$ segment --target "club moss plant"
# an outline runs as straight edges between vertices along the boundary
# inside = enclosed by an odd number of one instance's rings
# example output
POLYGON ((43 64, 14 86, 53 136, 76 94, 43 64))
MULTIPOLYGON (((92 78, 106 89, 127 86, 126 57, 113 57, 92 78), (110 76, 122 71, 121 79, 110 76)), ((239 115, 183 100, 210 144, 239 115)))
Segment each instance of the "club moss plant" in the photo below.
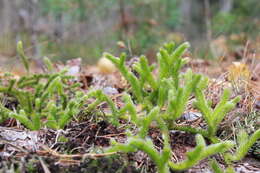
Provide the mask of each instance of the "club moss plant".
MULTIPOLYGON (((194 74, 189 68, 185 73, 181 72, 182 67, 187 63, 187 58, 182 58, 183 54, 189 46, 188 42, 177 46, 173 43, 166 43, 160 50, 157 55, 157 60, 158 66, 154 65, 149 65, 147 58, 141 55, 138 62, 133 65, 133 69, 137 74, 127 67, 126 62, 126 54, 122 54, 119 58, 105 52, 104 56, 112 61, 130 85, 130 91, 131 97, 127 92, 123 97, 125 105, 122 109, 117 109, 115 105, 109 99, 108 103, 112 109, 112 113, 115 121, 120 117, 128 117, 133 125, 137 127, 139 132, 135 133, 130 131, 128 134, 128 139, 126 143, 119 143, 113 140, 111 142, 112 146, 107 150, 110 152, 133 152, 140 150, 146 153, 155 163, 159 173, 169 172, 169 169, 176 170, 185 170, 193 166, 203 159, 215 154, 222 153, 228 166, 227 172, 233 172, 232 163, 234 161, 241 160, 245 155, 249 149, 259 137, 259 131, 257 131, 249 138, 243 133, 242 137, 244 142, 238 142, 237 151, 235 155, 230 155, 229 150, 237 145, 232 141, 223 141, 219 139, 216 133, 220 124, 229 111, 235 108, 241 97, 230 98, 230 91, 225 89, 219 103, 213 109, 211 105, 211 101, 206 99, 204 91, 208 83, 208 78, 198 74, 194 74), (169 134, 171 130, 180 130, 196 134, 196 140, 197 146, 191 151, 187 153, 187 159, 178 163, 171 162, 171 148, 169 142, 169 134), (179 125, 175 121, 182 116, 189 100, 193 95, 196 99, 193 104, 197 109, 201 111, 203 117, 207 125, 207 129, 196 128, 179 125), (155 147, 148 135, 148 130, 154 122, 161 131, 164 145, 160 152, 155 147), (212 144, 206 145, 204 138, 207 138, 212 144), (137 112, 137 106, 143 108, 137 112), (155 69, 159 69, 157 73, 154 72, 155 69)), ((212 164, 213 170, 217 171, 217 164, 212 164)))
POLYGON ((17 120, 22 124, 28 128, 32 130, 38 130, 42 127, 47 127, 55 129, 63 129, 73 117, 77 115, 83 106, 84 102, 87 98, 84 93, 79 90, 79 84, 70 84, 70 80, 74 77, 66 75, 67 71, 66 69, 56 72, 55 72, 52 64, 49 59, 45 57, 44 60, 45 65, 48 70, 48 72, 41 74, 36 74, 30 73, 30 68, 28 60, 23 50, 22 42, 19 42, 17 46, 17 51, 20 56, 25 67, 27 71, 27 75, 23 76, 19 79, 13 79, 9 80, 9 84, 7 85, 0 86, 0 92, 13 97, 17 100, 19 106, 12 108, 14 109, 9 109, 0 104, 0 110, 2 119, 9 117, 15 118, 17 120))
POLYGON ((189 68, 185 73, 181 72, 181 68, 187 63, 187 58, 182 58, 182 56, 189 46, 189 43, 183 43, 177 47, 174 43, 167 43, 162 47, 157 55, 158 69, 157 74, 153 75, 153 70, 157 67, 154 65, 149 65, 145 56, 141 56, 138 62, 134 64, 133 68, 139 74, 136 75, 125 65, 126 55, 122 54, 119 58, 105 52, 105 56, 114 63, 121 73, 129 83, 131 87, 131 91, 134 97, 134 102, 142 106, 144 112, 149 113, 154 107, 158 106, 160 116, 166 124, 169 130, 181 130, 200 134, 212 141, 213 143, 218 141, 216 134, 219 125, 230 110, 232 110, 239 101, 240 97, 229 100, 230 94, 230 90, 225 90, 220 101, 214 109, 210 106, 210 101, 206 100, 204 93, 204 91, 208 84, 208 78, 199 74, 194 74, 189 68), (176 124, 176 120, 181 117, 181 116, 185 110, 190 97, 195 96, 196 100, 194 104, 201 112, 207 124, 207 129, 198 129, 187 126, 180 126, 176 124))

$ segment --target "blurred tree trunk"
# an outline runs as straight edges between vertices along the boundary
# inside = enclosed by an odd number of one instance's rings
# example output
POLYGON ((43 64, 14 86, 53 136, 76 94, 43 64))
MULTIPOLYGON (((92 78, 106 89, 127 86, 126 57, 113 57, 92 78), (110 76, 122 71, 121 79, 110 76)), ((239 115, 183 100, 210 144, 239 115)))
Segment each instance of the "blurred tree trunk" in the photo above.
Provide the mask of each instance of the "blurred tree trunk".
POLYGON ((205 37, 205 34, 203 34, 204 26, 204 18, 200 16, 203 16, 204 14, 203 13, 204 9, 204 5, 203 1, 199 0, 181 0, 180 8, 181 10, 181 20, 183 23, 181 27, 181 32, 184 32, 187 36, 188 38, 186 39, 191 40, 195 40, 199 38, 205 37))
POLYGON ((127 22, 126 23, 125 9, 125 5, 124 0, 119 0, 120 15, 121 19, 122 26, 125 31, 129 30, 128 29, 127 22))
POLYGON ((14 29, 12 25, 12 22, 14 22, 16 11, 15 4, 15 0, 1 0, 1 16, 2 16, 0 20, 1 22, 1 32, 4 33, 8 32, 12 32, 13 28, 14 29))
POLYGON ((16 0, 0 0, 0 30, 1 42, 3 47, 2 48, 3 51, 1 53, 6 55, 7 56, 14 56, 15 54, 15 49, 13 45, 14 45, 15 36, 19 28, 18 19, 18 10, 17 10, 19 6, 22 1, 16 0))
POLYGON ((191 16, 192 12, 191 8, 192 6, 192 0, 182 0, 181 3, 180 10, 181 8, 181 19, 182 17, 181 21, 183 22, 184 28, 186 28, 185 31, 186 33, 190 30, 188 28, 192 26, 193 25, 191 17, 192 15, 191 16))
POLYGON ((211 15, 210 1, 208 0, 204 0, 204 6, 205 16, 206 32, 206 36, 208 44, 208 46, 212 55, 214 56, 212 57, 217 57, 217 54, 214 47, 212 43, 212 34, 211 19, 212 13, 211 15))
POLYGON ((60 12, 59 13, 55 15, 55 22, 54 35, 56 38, 57 39, 62 39, 64 32, 63 16, 63 14, 64 13, 60 12))
POLYGON ((220 12, 222 12, 227 13, 231 11, 233 7, 233 0, 220 0, 220 12))

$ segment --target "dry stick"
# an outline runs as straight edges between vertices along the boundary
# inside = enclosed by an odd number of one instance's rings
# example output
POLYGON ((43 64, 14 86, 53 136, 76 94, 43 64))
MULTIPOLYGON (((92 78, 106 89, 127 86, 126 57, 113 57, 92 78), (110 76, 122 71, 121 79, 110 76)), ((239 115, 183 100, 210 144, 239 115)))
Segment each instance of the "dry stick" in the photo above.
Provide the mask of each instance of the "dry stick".
POLYGON ((44 171, 44 173, 51 173, 51 172, 45 163, 42 159, 43 158, 39 157, 40 162, 42 167, 44 171))
POLYGON ((246 60, 246 58, 248 51, 249 42, 248 39, 244 48, 242 60, 243 60, 243 63, 247 63, 245 62, 246 60))
POLYGON ((26 149, 19 146, 17 146, 5 140, 1 139, 0 138, 0 142, 7 145, 11 145, 10 146, 15 148, 21 151, 21 152, 28 153, 26 154, 30 153, 30 151, 26 149))
POLYGON ((110 138, 122 135, 126 135, 126 133, 119 133, 117 134, 111 134, 100 136, 95 136, 98 138, 106 138, 110 139, 110 138))
POLYGON ((89 157, 90 158, 94 158, 103 157, 111 155, 116 154, 116 152, 112 152, 99 154, 92 153, 82 154, 74 154, 70 155, 66 154, 61 154, 54 150, 53 150, 50 148, 46 146, 43 146, 43 147, 47 153, 55 157, 62 158, 62 159, 69 158, 85 158, 89 157))

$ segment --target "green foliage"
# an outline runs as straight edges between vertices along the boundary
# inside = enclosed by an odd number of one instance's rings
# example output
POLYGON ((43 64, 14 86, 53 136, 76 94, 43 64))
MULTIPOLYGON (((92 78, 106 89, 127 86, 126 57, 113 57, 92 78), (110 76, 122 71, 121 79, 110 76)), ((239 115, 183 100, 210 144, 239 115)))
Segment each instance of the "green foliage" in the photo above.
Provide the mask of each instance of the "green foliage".
POLYGON ((72 3, 72 1, 62 0, 48 0, 40 2, 41 3, 42 11, 45 13, 54 13, 52 14, 57 15, 63 12, 65 12, 69 10, 69 7, 72 3))
POLYGON ((210 163, 212 169, 214 173, 235 173, 234 169, 231 167, 229 167, 225 170, 223 170, 219 165, 218 163, 214 158, 210 163))
POLYGON ((200 161, 208 157, 209 156, 219 153, 222 153, 233 147, 234 144, 230 141, 221 142, 216 144, 212 144, 208 146, 206 146, 206 144, 202 136, 201 135, 197 135, 196 138, 197 145, 194 149, 194 150, 187 153, 187 159, 183 161, 180 163, 175 164, 171 162, 169 164, 170 167, 175 170, 183 170, 187 169, 191 167, 200 161))
POLYGON ((95 109, 100 103, 104 102, 108 103, 108 104, 112 111, 112 114, 110 115, 105 115, 109 117, 110 117, 111 123, 114 125, 119 125, 119 120, 118 122, 119 114, 118 109, 117 107, 111 99, 100 90, 93 90, 95 91, 91 91, 87 94, 86 99, 88 99, 92 97, 96 98, 96 100, 90 104, 88 106, 85 111, 91 111, 95 109))
MULTIPOLYGON (((137 74, 133 73, 125 64, 126 54, 122 54, 119 58, 105 52, 106 57, 113 62, 130 85, 133 98, 126 93, 123 98, 125 106, 117 111, 113 109, 113 112, 117 112, 117 117, 128 118, 138 128, 138 132, 134 136, 130 131, 127 143, 122 144, 112 140, 112 147, 107 150, 110 152, 133 152, 140 150, 146 153, 154 162, 157 166, 159 172, 169 172, 169 168, 173 170, 183 170, 188 169, 209 156, 221 153, 226 157, 230 155, 226 152, 234 146, 233 141, 221 141, 216 135, 218 127, 227 113, 233 109, 240 99, 239 97, 230 100, 230 90, 225 90, 219 102, 214 109, 211 106, 211 102, 207 100, 204 91, 208 84, 208 78, 193 73, 189 68, 185 73, 181 73, 181 68, 187 63, 187 59, 181 57, 190 44, 186 43, 182 44, 177 47, 174 43, 169 43, 164 45, 157 54, 158 66, 158 72, 154 76, 155 65, 149 65, 145 56, 141 56, 138 62, 133 65, 133 68, 137 74), (169 130, 181 130, 197 134, 196 138, 197 146, 191 151, 187 153, 187 159, 179 163, 173 163, 170 159, 171 148, 169 142, 169 130), (195 98, 194 105, 200 110, 207 125, 207 129, 199 129, 187 126, 177 125, 176 120, 182 115, 186 108, 187 102, 194 93, 195 98), (164 145, 161 151, 157 151, 152 141, 148 136, 148 131, 152 123, 161 130, 163 139, 164 145), (206 145, 203 137, 208 138, 212 144, 206 145), (137 105, 143 109, 137 113, 137 105)), ((242 149, 231 160, 240 160, 259 137, 258 132, 249 139, 245 135, 243 138, 246 142, 238 148, 242 149)), ((222 171, 215 162, 211 165, 216 172, 222 171)), ((225 172, 232 172, 233 168, 230 166, 225 172)))
POLYGON ((168 130, 163 121, 159 115, 159 107, 156 107, 152 109, 150 113, 146 116, 142 117, 137 117, 135 112, 133 108, 134 108, 134 106, 129 95, 125 95, 124 98, 126 105, 122 110, 121 113, 134 113, 130 116, 132 121, 139 129, 138 133, 136 135, 132 135, 129 131, 128 142, 124 144, 117 143, 116 141, 111 141, 112 147, 107 150, 107 152, 135 152, 138 150, 140 150, 144 152, 153 160, 157 167, 159 173, 160 172, 169 172, 168 161, 170 160, 170 156, 171 150, 169 142, 169 134, 168 130), (164 146, 161 152, 157 151, 151 139, 147 137, 150 124, 154 121, 155 121, 160 124, 160 128, 162 132, 163 142, 164 140, 164 146))
POLYGON ((189 43, 185 43, 174 49, 174 43, 165 44, 165 48, 161 49, 158 55, 159 74, 156 78, 152 73, 155 67, 154 65, 149 66, 147 59, 143 56, 140 57, 140 61, 134 65, 134 70, 137 71, 140 77, 139 78, 126 67, 125 62, 126 58, 126 54, 122 54, 119 58, 113 56, 113 55, 105 53, 106 57, 113 62, 131 86, 133 94, 139 103, 145 102, 144 107, 149 110, 158 104, 161 108, 164 106, 168 105, 168 109, 167 113, 171 112, 171 114, 166 114, 166 118, 173 120, 180 117, 182 112, 184 109, 190 95, 194 88, 201 78, 200 75, 196 75, 189 71, 182 77, 188 84, 184 85, 179 82, 180 78, 180 70, 183 65, 187 62, 186 59, 183 59, 179 56, 189 47, 189 43), (179 107, 176 111, 172 113, 171 110, 175 110, 176 107, 179 107), (173 96, 168 98, 168 95, 173 96))
POLYGON ((111 152, 135 152, 138 150, 140 150, 146 153, 155 163, 158 169, 158 172, 169 172, 168 164, 167 161, 169 160, 170 156, 170 148, 168 147, 164 147, 163 151, 161 153, 157 151, 153 145, 152 141, 149 139, 145 139, 145 140, 138 138, 129 138, 127 143, 125 144, 121 144, 114 142, 112 142, 113 147, 106 151, 111 152))
POLYGON ((238 145, 235 153, 231 155, 232 154, 227 154, 226 157, 226 159, 228 162, 233 161, 238 161, 244 158, 247 153, 249 150, 258 139, 260 139, 260 129, 259 129, 253 133, 249 138, 248 134, 244 131, 240 131, 239 135, 238 133, 238 137, 237 141, 238 145))
POLYGON ((105 56, 115 64, 121 73, 130 84, 132 93, 136 99, 137 103, 142 105, 143 109, 149 113, 154 106, 159 106, 160 113, 170 129, 177 129, 201 134, 205 137, 209 138, 213 142, 217 140, 215 137, 218 126, 222 121, 224 117, 230 110, 234 108, 239 99, 239 97, 229 101, 230 91, 225 90, 221 100, 214 110, 211 107, 205 97, 203 90, 206 88, 208 79, 200 75, 192 73, 192 71, 188 70, 183 75, 180 71, 183 66, 187 63, 187 59, 181 57, 189 46, 189 43, 184 43, 176 47, 175 43, 169 43, 164 45, 157 55, 158 65, 158 73, 156 77, 153 73, 155 65, 149 65, 147 59, 142 55, 139 60, 133 67, 138 74, 137 76, 129 70, 125 64, 126 54, 123 54, 118 58, 110 54, 105 53, 105 56), (181 116, 185 110, 188 101, 192 94, 195 94, 196 100, 195 105, 203 114, 203 116, 208 125, 208 130, 193 129, 190 127, 182 127, 175 125, 175 120, 181 116), (165 111, 162 111, 163 107, 165 111))
POLYGON ((1 102, 0 104, 0 122, 2 122, 8 118, 9 116, 9 114, 11 111, 5 107, 4 106, 1 102))
POLYGON ((208 126, 208 135, 207 133, 208 138, 212 140, 212 142, 215 142, 214 136, 216 135, 217 129, 219 125, 222 121, 227 113, 234 108, 237 103, 239 102, 240 98, 241 97, 237 97, 229 101, 230 93, 230 91, 226 90, 224 90, 224 92, 219 103, 216 105, 215 109, 212 109, 209 101, 207 101, 203 92, 201 89, 205 88, 207 85, 207 80, 205 79, 198 84, 198 88, 195 89, 195 95, 197 100, 194 104, 202 113, 203 116, 208 126))
POLYGON ((240 0, 236 0, 238 1, 234 1, 234 5, 232 9, 228 12, 224 12, 220 11, 215 13, 212 18, 212 29, 213 33, 216 33, 216 35, 223 34, 227 35, 228 34, 232 34, 236 33, 236 34, 245 32, 249 36, 253 36, 257 33, 253 32, 258 30, 256 29, 259 27, 257 23, 252 22, 249 24, 245 25, 241 25, 241 22, 249 20, 252 21, 255 19, 259 18, 259 12, 260 5, 254 0, 248 1, 240 0))
POLYGON ((137 126, 139 130, 135 136, 129 132, 128 141, 124 144, 117 143, 116 141, 111 141, 112 146, 106 152, 135 152, 138 150, 145 152, 154 162, 157 166, 158 172, 169 172, 169 167, 174 170, 184 170, 189 168, 193 166, 203 159, 211 155, 218 153, 224 152, 231 148, 234 144, 230 141, 221 142, 207 146, 206 145, 203 137, 199 133, 196 137, 197 145, 195 149, 187 153, 187 160, 183 161, 179 163, 174 163, 170 161, 170 157, 171 149, 169 141, 169 132, 167 127, 164 121, 159 113, 160 111, 159 107, 154 108, 146 115, 137 115, 135 107, 132 101, 130 95, 124 95, 125 107, 120 110, 120 113, 123 114, 128 113, 130 117, 132 123, 137 126), (148 136, 148 131, 152 122, 156 122, 162 133, 162 137, 164 142, 164 146, 161 152, 157 151, 152 141, 148 136))
POLYGON ((227 13, 218 13, 218 14, 214 16, 213 21, 213 26, 212 26, 214 31, 216 32, 223 33, 230 33, 234 32, 234 28, 232 27, 237 21, 237 16, 232 13, 231 14, 227 13))
POLYGON ((45 126, 56 129, 62 129, 71 120, 73 116, 78 114, 81 108, 83 107, 84 101, 87 97, 84 93, 76 90, 79 86, 77 83, 72 85, 70 81, 73 77, 66 74, 67 70, 65 69, 59 72, 54 72, 52 63, 50 61, 46 56, 44 59, 45 65, 49 72, 44 74, 33 74, 29 73, 29 67, 28 58, 24 54, 21 41, 19 42, 17 47, 18 52, 21 57, 25 67, 27 69, 28 75, 24 76, 17 80, 13 79, 9 80, 9 84, 6 86, 0 86, 0 92, 11 96, 17 99, 18 103, 19 103, 15 110, 11 110, 6 108, 2 105, 0 105, 0 110, 3 114, 4 117, 12 117, 16 119, 28 128, 32 130, 37 130, 45 126))
POLYGON ((25 55, 22 42, 20 40, 17 44, 17 51, 22 60, 22 62, 24 66, 28 73, 29 73, 29 66, 28 57, 25 55))

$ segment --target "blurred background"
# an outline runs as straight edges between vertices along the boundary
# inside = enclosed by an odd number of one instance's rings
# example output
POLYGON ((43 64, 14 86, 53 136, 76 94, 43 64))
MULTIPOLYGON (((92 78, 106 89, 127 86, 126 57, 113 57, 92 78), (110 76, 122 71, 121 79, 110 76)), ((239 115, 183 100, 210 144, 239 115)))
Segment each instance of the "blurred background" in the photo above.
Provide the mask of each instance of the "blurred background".
POLYGON ((192 45, 192 53, 194 57, 199 58, 216 59, 226 56, 239 56, 239 52, 249 45, 253 45, 250 51, 258 51, 260 39, 259 31, 260 25, 260 5, 259 0, 0 0, 0 66, 9 67, 8 64, 17 64, 16 47, 17 41, 22 40, 26 49, 26 53, 32 60, 38 62, 44 55, 54 60, 65 61, 69 59, 80 57, 87 63, 93 64, 101 57, 103 52, 106 51, 117 55, 123 51, 127 52, 130 56, 145 54, 151 59, 155 59, 155 53, 162 43, 169 41, 174 41, 178 43, 188 40, 192 45))

